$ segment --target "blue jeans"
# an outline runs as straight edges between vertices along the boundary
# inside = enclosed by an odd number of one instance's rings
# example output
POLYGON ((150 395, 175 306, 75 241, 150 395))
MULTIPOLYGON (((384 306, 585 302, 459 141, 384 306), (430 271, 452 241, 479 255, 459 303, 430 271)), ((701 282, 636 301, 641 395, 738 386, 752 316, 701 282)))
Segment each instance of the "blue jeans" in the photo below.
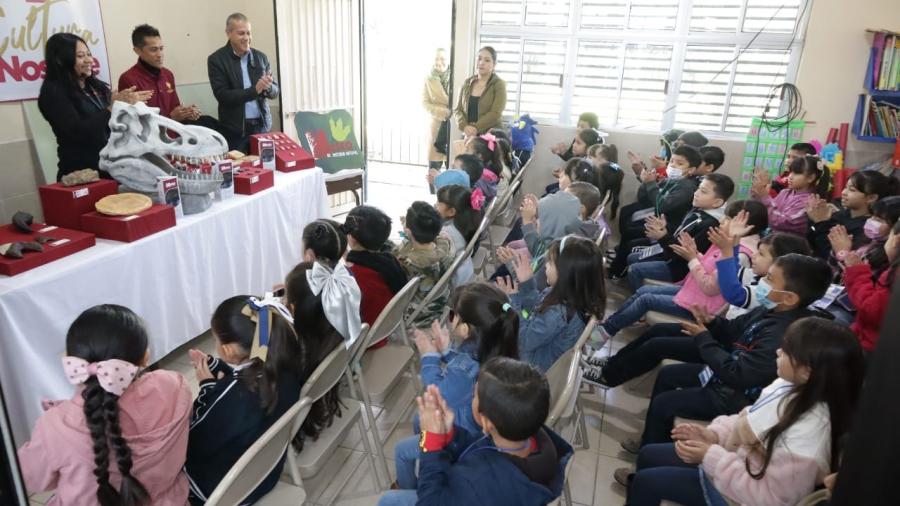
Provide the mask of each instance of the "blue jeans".
POLYGON ((628 258, 629 267, 628 268, 628 280, 633 290, 637 290, 642 286, 645 279, 651 279, 668 282, 674 281, 670 270, 667 263, 659 260, 647 261, 638 261, 639 254, 631 254, 628 258))
POLYGON ((396 481, 400 489, 409 490, 415 490, 417 486, 416 466, 420 452, 418 436, 413 436, 398 441, 395 447, 395 467, 397 476, 396 481))
POLYGON ((684 463, 676 454, 672 443, 645 445, 638 455, 636 473, 629 486, 627 505, 632 506, 658 506, 663 499, 686 505, 705 505, 706 501, 701 484, 700 474, 696 465, 684 463))
POLYGON ((378 506, 414 506, 417 502, 417 490, 391 490, 384 493, 379 500, 378 506))
POLYGON ((656 311, 680 317, 692 319, 691 312, 675 304, 674 296, 682 288, 676 285, 668 286, 647 285, 639 287, 635 293, 623 303, 621 307, 602 324, 608 335, 612 336, 624 328, 638 321, 649 311, 656 311))

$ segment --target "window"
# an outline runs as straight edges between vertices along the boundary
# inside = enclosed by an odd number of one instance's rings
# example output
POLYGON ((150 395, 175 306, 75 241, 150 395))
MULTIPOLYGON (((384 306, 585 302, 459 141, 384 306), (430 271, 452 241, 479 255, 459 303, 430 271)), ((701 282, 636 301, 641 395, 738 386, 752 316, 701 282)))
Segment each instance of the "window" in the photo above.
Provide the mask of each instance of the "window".
POLYGON ((603 127, 657 132, 674 127, 730 134, 746 134, 752 118, 760 116, 768 104, 770 116, 781 106, 777 96, 769 97, 774 86, 793 79, 801 51, 809 0, 479 0, 479 45, 491 45, 499 52, 496 72, 508 82, 507 117, 525 113, 544 123, 574 125, 580 112, 596 112, 603 127))

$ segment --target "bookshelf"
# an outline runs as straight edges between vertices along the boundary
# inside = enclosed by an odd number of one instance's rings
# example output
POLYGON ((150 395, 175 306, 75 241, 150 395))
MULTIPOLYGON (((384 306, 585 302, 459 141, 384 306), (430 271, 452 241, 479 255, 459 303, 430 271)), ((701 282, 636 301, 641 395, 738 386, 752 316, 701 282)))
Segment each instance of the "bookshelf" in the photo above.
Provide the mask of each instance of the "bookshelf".
POLYGON ((864 93, 859 95, 852 131, 859 141, 883 143, 896 143, 900 130, 900 120, 900 89, 877 89, 875 81, 876 71, 881 77, 887 72, 887 88, 894 88, 900 60, 900 48, 896 48, 897 41, 900 40, 900 33, 881 30, 867 30, 875 34, 868 61, 863 85, 864 93), (892 41, 889 46, 884 41, 892 41), (894 125, 888 126, 889 121, 894 125))

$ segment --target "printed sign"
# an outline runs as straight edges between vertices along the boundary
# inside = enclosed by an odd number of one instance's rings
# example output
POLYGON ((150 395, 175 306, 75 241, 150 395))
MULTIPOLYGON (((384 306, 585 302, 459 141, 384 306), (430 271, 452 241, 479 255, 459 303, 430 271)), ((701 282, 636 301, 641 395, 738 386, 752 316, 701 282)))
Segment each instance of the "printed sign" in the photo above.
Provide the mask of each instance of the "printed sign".
POLYGON ((73 33, 85 40, 94 59, 93 72, 102 81, 110 83, 109 65, 100 9, 99 0, 11 0, 0 3, 0 102, 33 99, 37 98, 46 72, 44 53, 47 39, 53 34, 59 32, 73 33))
POLYGON ((332 173, 347 169, 364 168, 364 158, 353 130, 353 119, 349 112, 342 109, 337 109, 324 114, 309 112, 297 112, 295 119, 295 124, 302 147, 316 158, 316 164, 326 172, 332 173))
POLYGON ((805 122, 801 120, 795 120, 786 125, 784 121, 779 122, 771 121, 764 123, 760 118, 754 118, 751 123, 751 127, 748 133, 744 152, 742 157, 740 179, 737 183, 738 191, 738 197, 745 198, 749 196, 749 192, 753 179, 753 174, 756 168, 760 168, 768 172, 773 179, 782 172, 782 167, 790 145, 801 142, 805 122))

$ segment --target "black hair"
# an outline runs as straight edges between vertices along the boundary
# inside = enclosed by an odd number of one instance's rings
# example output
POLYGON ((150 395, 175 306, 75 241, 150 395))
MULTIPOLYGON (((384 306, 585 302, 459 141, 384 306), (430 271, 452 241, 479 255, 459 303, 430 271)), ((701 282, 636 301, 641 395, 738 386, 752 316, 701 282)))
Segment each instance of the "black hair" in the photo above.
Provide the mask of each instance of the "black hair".
POLYGON ((461 154, 456 156, 455 160, 460 162, 461 169, 468 174, 470 187, 474 188, 478 180, 480 180, 483 174, 484 166, 481 160, 477 156, 469 154, 461 154))
POLYGON ((827 262, 819 258, 792 253, 776 258, 774 265, 777 265, 781 270, 784 278, 785 286, 784 290, 797 294, 799 298, 798 307, 804 308, 824 296, 831 283, 833 274, 827 262))
POLYGON ((602 197, 600 191, 593 185, 589 183, 581 181, 576 181, 569 185, 567 191, 571 193, 578 198, 581 205, 585 207, 586 216, 591 217, 602 202, 602 197))
POLYGON ((567 161, 563 171, 569 178, 573 182, 580 181, 589 183, 599 188, 600 183, 598 174, 596 169, 587 158, 575 157, 567 161))
POLYGON ((692 146, 685 144, 683 144, 672 151, 672 155, 680 155, 686 159, 690 168, 698 168, 702 162, 702 158, 698 150, 692 146))
POLYGON ((302 233, 303 248, 312 250, 318 260, 330 266, 334 267, 347 250, 347 237, 339 223, 333 220, 323 218, 313 221, 305 226, 302 233))
MULTIPOLYGON (((61 32, 54 34, 48 38, 45 48, 45 60, 46 66, 45 81, 52 81, 64 83, 70 88, 70 93, 75 94, 79 90, 74 70, 75 64, 77 43, 80 42, 89 48, 85 40, 74 34, 61 32)), ((85 87, 91 89, 109 102, 111 95, 111 89, 107 84, 92 75, 85 79, 85 87)))
MULTIPOLYGON (((259 395, 261 408, 268 414, 272 413, 278 402, 277 385, 288 374, 302 380, 302 345, 288 322, 274 312, 268 344, 267 357, 265 361, 258 357, 251 358, 251 364, 237 374, 247 389, 259 395)), ((210 326, 217 340, 222 344, 237 344, 249 357, 257 324, 242 311, 248 307, 250 295, 240 295, 224 300, 216 309, 211 317, 210 326)))
POLYGON ((499 177, 502 173, 503 166, 502 163, 502 152, 500 146, 495 141, 493 150, 490 149, 489 142, 480 136, 477 136, 472 138, 467 142, 471 145, 475 155, 481 160, 485 168, 493 172, 499 177))
POLYGON ((496 137, 496 141, 501 149, 501 159, 505 166, 510 168, 512 171, 513 161, 511 144, 511 140, 506 131, 500 128, 491 128, 488 132, 496 137))
POLYGON ((145 39, 149 37, 160 37, 160 32, 155 28, 147 24, 143 24, 136 26, 132 32, 131 37, 133 47, 138 48, 143 48, 146 44, 145 39))
MULTIPOLYGON (((880 249, 879 261, 876 266, 872 266, 872 256, 868 259, 873 272, 871 278, 873 282, 888 288, 892 287, 898 266, 900 266, 900 256, 895 252, 895 258, 891 262, 886 252, 887 242, 887 237, 883 241, 879 241, 880 249), (884 283, 881 282, 880 278, 884 272, 888 272, 884 283)), ((900 221, 896 221, 891 228, 890 234, 900 235, 900 221)), ((899 245, 894 247, 900 247, 899 245)))
POLYGON ((857 170, 849 177, 848 186, 851 184, 860 192, 866 195, 876 195, 878 199, 897 195, 900 183, 897 178, 887 176, 875 170, 867 170, 861 171, 857 170))
POLYGON ((724 163, 725 159, 725 155, 723 150, 717 146, 712 146, 708 145, 702 147, 698 150, 701 156, 702 163, 712 165, 714 172, 720 168, 724 163))
POLYGON ((822 402, 826 405, 829 412, 830 432, 829 436, 831 449, 830 469, 838 469, 840 439, 849 432, 859 400, 864 376, 865 361, 862 348, 855 335, 847 326, 820 317, 806 317, 793 322, 786 330, 781 346, 781 350, 794 367, 804 366, 809 368, 810 374, 807 382, 793 385, 790 393, 782 398, 783 408, 779 406, 781 414, 777 423, 767 431, 763 439, 765 450, 762 466, 757 473, 751 469, 749 460, 745 461, 746 471, 756 480, 762 479, 770 463, 778 441, 792 425, 822 402))
POLYGON ((473 209, 471 203, 471 190, 459 185, 447 185, 438 189, 437 194, 437 201, 455 210, 455 215, 453 218, 453 224, 468 243, 471 240, 478 228, 482 219, 483 212, 473 209))
POLYGON ((789 169, 791 173, 816 176, 815 185, 814 183, 815 191, 821 198, 829 199, 829 189, 831 181, 831 175, 830 170, 826 167, 819 168, 819 164, 823 161, 819 157, 812 155, 795 158, 790 164, 789 169))
POLYGON ((407 210, 405 221, 405 225, 409 229, 414 240, 421 244, 425 244, 433 242, 440 233, 442 228, 442 221, 440 215, 434 207, 426 202, 420 201, 415 201, 407 210))
POLYGON ((538 312, 542 312, 554 305, 561 304, 588 320, 592 316, 603 319, 606 303, 606 293, 603 254, 592 240, 572 235, 552 241, 547 253, 547 262, 553 262, 557 272, 557 280, 539 306, 538 312), (565 246, 561 247, 564 239, 565 246))
MULTIPOLYGON (((96 499, 101 506, 142 505, 150 503, 150 496, 143 484, 131 474, 132 464, 132 453, 121 431, 118 401, 118 396, 103 389, 94 375, 85 382, 81 395, 84 401, 83 411, 92 442, 95 468, 93 472, 97 485, 96 499), (120 490, 114 489, 109 480, 110 456, 115 453, 116 466, 121 476, 120 490)), ((134 312, 125 307, 112 304, 93 306, 81 313, 69 327, 66 337, 66 354, 92 363, 115 359, 121 360, 140 366, 148 350, 148 337, 144 324, 134 312)))
POLYGON ((800 143, 796 143, 790 146, 790 150, 798 151, 804 153, 804 155, 813 155, 811 156, 817 155, 817 151, 814 145, 809 143, 801 142, 800 143))
POLYGON ((477 360, 482 363, 496 356, 518 359, 518 340, 519 318, 517 312, 511 307, 507 296, 494 285, 482 282, 474 282, 460 286, 453 291, 449 299, 448 304, 463 323, 467 323, 469 330, 468 339, 474 339, 477 344, 477 360))
POLYGON ((760 240, 759 246, 765 245, 770 248, 772 258, 777 259, 788 254, 794 253, 799 255, 808 256, 812 254, 811 248, 809 242, 804 237, 789 233, 777 232, 766 236, 760 240))
POLYGON ((523 441, 535 435, 544 423, 549 413, 550 405, 550 390, 548 381, 542 372, 531 364, 504 357, 496 357, 481 365, 477 381, 478 411, 492 422, 500 436, 511 441, 523 441))
POLYGON ((609 144, 598 143, 591 145, 588 149, 588 156, 594 156, 599 151, 607 161, 613 163, 618 163, 618 151, 615 144, 609 144))
POLYGON ((353 237, 364 249, 371 251, 381 251, 390 235, 392 220, 384 212, 373 206, 361 205, 352 209, 348 214, 342 227, 346 234, 353 237))
MULTIPOLYGON (((314 266, 314 262, 305 262, 298 264, 285 278, 285 294, 287 307, 293 305, 294 331, 298 337, 297 342, 300 346, 299 357, 296 361, 304 382, 326 356, 339 345, 343 346, 343 338, 326 318, 320 294, 315 296, 310 288, 306 275, 314 266)), ((339 385, 335 385, 333 389, 312 405, 310 412, 293 442, 295 448, 302 449, 303 440, 308 437, 315 441, 323 429, 330 426, 335 416, 340 416, 341 408, 338 392, 339 385)), ((270 348, 269 355, 273 354, 270 348)))
POLYGON ((620 194, 624 178, 624 174, 620 167, 614 168, 611 163, 604 163, 595 168, 599 182, 598 188, 604 200, 610 195, 610 217, 614 219, 616 216, 618 208, 620 204, 620 194))
POLYGON ((734 201, 727 205, 725 211, 726 216, 733 218, 741 211, 746 211, 748 215, 747 225, 752 226, 750 234, 762 234, 768 227, 768 210, 766 206, 760 202, 752 199, 734 201))
POLYGON ((586 148, 585 156, 587 154, 587 149, 591 146, 595 144, 602 144, 603 140, 599 132, 593 127, 591 128, 583 129, 577 133, 577 137, 585 144, 586 148))
POLYGON ((711 182, 713 186, 713 190, 716 196, 726 202, 733 195, 734 189, 734 183, 731 178, 723 174, 713 173, 704 176, 704 180, 707 180, 711 182))
MULTIPOLYGON (((878 200, 870 205, 871 215, 881 220, 890 225, 892 225, 900 220, 900 196, 890 196, 878 200)), ((873 272, 873 275, 882 273, 890 262, 883 247, 886 238, 881 238, 871 242, 867 252, 867 260, 873 272)))
POLYGON ((497 59, 497 53, 495 49, 491 46, 484 46, 479 49, 479 52, 484 51, 488 52, 490 54, 493 61, 496 65, 497 59))
MULTIPOLYGON (((586 112, 579 115, 578 122, 584 121, 584 122, 588 123, 590 129, 595 129, 599 128, 599 120, 597 114, 592 112, 586 112)), ((595 144, 593 143, 589 143, 588 145, 595 144)))

